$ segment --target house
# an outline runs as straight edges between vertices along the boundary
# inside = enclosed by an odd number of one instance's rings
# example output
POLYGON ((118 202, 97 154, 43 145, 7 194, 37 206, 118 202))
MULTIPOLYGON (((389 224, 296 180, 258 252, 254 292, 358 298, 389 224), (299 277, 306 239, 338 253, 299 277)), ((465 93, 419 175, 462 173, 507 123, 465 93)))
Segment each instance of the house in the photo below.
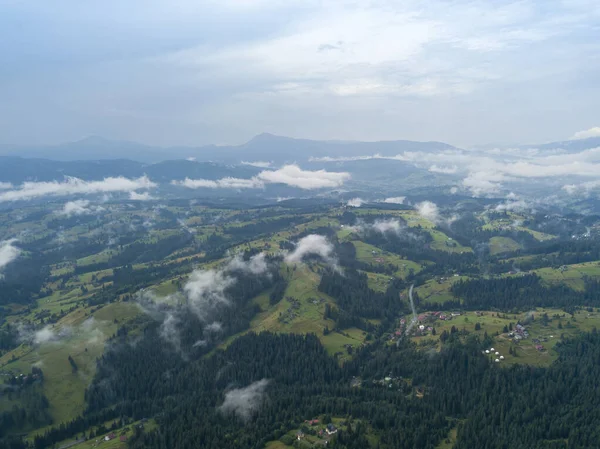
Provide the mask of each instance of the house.
POLYGON ((120 437, 120 441, 122 442, 126 442, 127 440, 127 436, 125 435, 121 435, 120 437))
POLYGON ((313 426, 318 424, 319 423, 319 419, 311 419, 313 420, 305 421, 308 425, 313 426))
POLYGON ((325 429, 327 434, 330 435, 336 434, 338 430, 334 425, 330 423, 330 424, 327 425, 326 429, 325 429))
POLYGON ((296 435, 297 439, 298 440, 302 440, 305 436, 305 435, 301 430, 299 431, 298 431, 296 435))
POLYGON ((115 439, 113 438, 117 438, 116 437, 115 433, 111 433, 107 435, 104 438, 105 441, 109 441, 115 439))
POLYGON ((540 352, 544 350, 544 347, 540 344, 536 344, 538 345, 535 345, 536 350, 540 351, 540 352))

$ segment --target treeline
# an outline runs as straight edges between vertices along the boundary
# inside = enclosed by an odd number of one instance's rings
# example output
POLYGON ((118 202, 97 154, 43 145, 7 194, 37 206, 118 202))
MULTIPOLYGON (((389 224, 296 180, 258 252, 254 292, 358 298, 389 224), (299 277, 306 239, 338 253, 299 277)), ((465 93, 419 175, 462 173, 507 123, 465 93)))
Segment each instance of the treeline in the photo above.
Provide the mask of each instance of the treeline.
MULTIPOLYGON (((554 307, 572 311, 577 306, 600 306, 600 282, 586 278, 584 291, 576 291, 562 284, 554 285, 547 285, 543 283, 540 277, 534 274, 501 278, 461 280, 452 285, 451 292, 457 299, 462 301, 462 307, 469 310, 482 309, 509 310, 523 310, 536 307, 554 307)), ((445 308, 451 304, 445 304, 445 308)))
MULTIPOLYGON (((316 336, 249 334, 236 340, 224 351, 218 351, 211 357, 184 362, 155 331, 149 330, 136 345, 114 345, 99 361, 97 376, 88 393, 89 417, 102 410, 133 419, 156 416, 161 431, 141 435, 132 442, 132 448, 188 447, 221 448, 263 448, 267 442, 281 438, 290 430, 301 426, 304 421, 322 415, 344 417, 351 431, 341 431, 329 444, 340 449, 375 447, 387 449, 406 447, 433 449, 446 438, 451 427, 458 426, 457 448, 510 449, 579 449, 596 447, 600 437, 600 397, 592 393, 600 376, 600 338, 597 331, 558 346, 560 360, 547 369, 515 365, 511 368, 498 368, 481 354, 482 342, 470 336, 465 343, 451 333, 439 354, 419 351, 407 340, 391 346, 378 342, 359 350, 353 359, 341 367, 327 355, 316 336), (258 394, 245 419, 231 412, 221 412, 219 408, 233 388, 244 388, 262 379, 268 379, 263 395, 258 394), (361 377, 362 387, 350 387, 354 375, 361 377), (377 436, 377 446, 365 443, 374 431, 377 436), (384 376, 393 379, 382 384, 384 376)), ((36 439, 36 447, 40 449, 58 441, 50 432, 36 439)), ((80 432, 81 419, 71 429, 80 432)), ((243 410, 244 401, 240 399, 237 403, 243 410)))
POLYGON ((49 412, 49 403, 47 398, 41 391, 41 387, 34 386, 29 388, 19 388, 8 385, 0 395, 0 401, 8 401, 15 400, 14 404, 5 411, 0 413, 0 447, 2 447, 2 436, 21 431, 26 431, 52 424, 52 419, 49 412), (14 388, 14 391, 7 392, 6 389, 14 388))
POLYGON ((407 286, 400 280, 396 279, 392 281, 385 293, 378 292, 369 288, 367 274, 350 269, 346 269, 343 274, 335 270, 330 269, 323 271, 318 290, 336 299, 337 308, 332 309, 326 317, 335 320, 337 328, 342 329, 350 327, 356 327, 366 330, 372 330, 374 326, 369 324, 365 319, 378 319, 387 321, 407 311, 405 304, 400 297, 400 293, 407 286))
MULTIPOLYGON (((440 411, 423 402, 407 399, 412 388, 405 384, 391 390, 386 387, 351 388, 351 372, 340 367, 334 359, 328 356, 316 336, 264 334, 251 334, 237 339, 224 351, 219 351, 211 358, 184 363, 176 356, 157 334, 149 334, 132 349, 109 351, 100 361, 97 380, 87 393, 91 411, 109 406, 116 402, 119 412, 135 419, 157 414, 162 431, 141 436, 135 443, 134 448, 150 448, 166 446, 216 448, 263 448, 268 441, 278 439, 305 420, 324 413, 334 416, 349 416, 372 423, 385 444, 381 447, 420 447, 433 449, 449 430, 448 422, 440 411), (250 416, 251 424, 237 415, 218 411, 229 388, 245 387, 262 379, 268 379, 265 393, 250 416)), ((332 447, 353 448, 357 446, 341 437, 332 447)))
POLYGON ((253 223, 241 226, 228 226, 223 229, 225 233, 239 238, 248 239, 255 238, 260 235, 278 232, 285 229, 296 226, 301 223, 305 223, 308 219, 301 216, 288 216, 286 217, 268 220, 260 220, 255 223, 253 223))

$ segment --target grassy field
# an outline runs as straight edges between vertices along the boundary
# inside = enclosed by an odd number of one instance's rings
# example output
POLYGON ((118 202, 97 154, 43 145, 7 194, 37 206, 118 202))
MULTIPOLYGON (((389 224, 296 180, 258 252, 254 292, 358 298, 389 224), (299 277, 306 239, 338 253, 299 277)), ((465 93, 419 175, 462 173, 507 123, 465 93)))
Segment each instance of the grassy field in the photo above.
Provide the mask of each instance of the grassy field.
POLYGON ((416 273, 420 272, 422 268, 420 264, 410 260, 404 259, 398 255, 384 251, 377 247, 360 241, 352 241, 356 249, 356 257, 359 261, 371 264, 390 264, 398 266, 398 270, 394 275, 397 277, 404 279, 410 272, 412 270, 416 273))
MULTIPOLYGON (((69 449, 90 449, 94 448, 109 449, 127 449, 128 445, 127 442, 120 441, 120 438, 123 434, 128 439, 134 435, 136 427, 141 424, 141 421, 137 421, 128 425, 115 430, 110 430, 110 431, 74 445, 69 449), (116 434, 116 438, 108 441, 104 441, 104 437, 112 433, 116 434)), ((152 419, 148 419, 143 425, 144 432, 151 432, 157 428, 157 423, 152 419)), ((68 440, 60 443, 57 447, 68 444, 77 440, 68 440)), ((105 427, 110 428, 112 421, 105 423, 105 427)))
MULTIPOLYGON (((259 332, 266 331, 279 333, 316 334, 329 354, 333 355, 338 353, 340 362, 348 358, 345 346, 349 344, 356 347, 362 344, 366 336, 364 332, 357 329, 345 329, 342 334, 332 332, 327 335, 322 335, 325 328, 333 329, 334 325, 333 320, 323 318, 326 304, 335 305, 335 300, 317 290, 321 278, 314 270, 317 268, 302 264, 288 266, 283 273, 289 277, 289 283, 283 299, 278 303, 273 305, 269 305, 269 291, 260 295, 253 300, 263 310, 252 321, 249 331, 259 332)), ((225 348, 236 338, 247 332, 245 332, 228 338, 219 348, 225 348)))
POLYGON ((472 248, 464 246, 452 239, 442 232, 431 228, 428 232, 429 232, 433 239, 433 241, 430 245, 431 248, 440 251, 444 251, 448 252, 457 253, 472 252, 472 248))
MULTIPOLYGON (((485 311, 482 316, 477 316, 476 312, 464 312, 459 316, 449 321, 442 321, 438 320, 429 324, 436 329, 436 335, 412 337, 413 341, 423 348, 439 347, 439 336, 444 331, 449 331, 453 326, 460 331, 464 329, 472 335, 477 335, 482 339, 485 333, 494 338, 494 349, 506 358, 500 364, 500 366, 509 366, 513 364, 526 364, 534 366, 548 366, 557 359, 558 355, 554 348, 559 341, 563 338, 575 337, 582 332, 589 332, 595 327, 600 329, 600 312, 577 311, 574 316, 557 309, 540 308, 533 311, 535 320, 526 326, 530 337, 517 343, 504 332, 505 327, 515 326, 519 320, 524 321, 526 313, 516 314, 507 314, 485 311), (536 350, 534 339, 540 340, 540 344, 544 347, 543 351, 536 350), (542 317, 546 313, 550 321, 544 325, 542 317), (480 330, 474 330, 477 323, 481 326, 480 330), (514 350, 514 355, 509 354, 509 349, 514 350)), ((495 355, 491 354, 489 359, 494 359, 495 355)))
POLYGON ((521 249, 521 245, 512 239, 507 237, 494 236, 490 239, 489 244, 490 254, 495 255, 506 252, 509 252, 521 249))
POLYGON ((369 272, 364 272, 368 278, 368 284, 369 288, 375 291, 382 292, 386 291, 390 283, 390 278, 388 275, 369 272))
POLYGON ((465 276, 453 276, 443 278, 441 277, 427 281, 425 284, 415 288, 415 291, 419 296, 422 303, 433 304, 441 303, 455 299, 450 291, 451 285, 460 280, 465 280, 469 278, 465 276))
MULTIPOLYGON (((326 435, 321 436, 317 435, 319 431, 325 429, 325 424, 319 424, 312 426, 305 424, 286 433, 286 435, 279 440, 269 442, 265 445, 265 449, 290 449, 294 448, 301 449, 319 448, 326 447, 330 437, 326 435), (301 429, 304 429, 304 437, 299 442, 295 436, 301 429), (281 440, 290 439, 294 441, 293 446, 287 445, 281 440)), ((348 426, 346 422, 346 418, 336 417, 332 417, 331 421, 337 428, 341 432, 348 431, 348 426)), ((369 428, 369 434, 367 437, 370 441, 370 446, 374 447, 377 443, 377 436, 372 433, 372 429, 369 428)), ((309 416, 305 420, 318 419, 322 422, 324 416, 309 416)))
POLYGON ((508 218, 489 220, 486 216, 482 217, 486 223, 481 227, 485 230, 500 230, 504 229, 509 230, 521 231, 530 233, 534 238, 540 241, 550 240, 556 238, 556 236, 530 229, 521 225, 525 218, 524 217, 513 212, 508 213, 508 218))
POLYGON ((453 427, 450 431, 446 439, 441 442, 440 443, 436 448, 437 449, 452 449, 457 439, 457 437, 458 427, 453 427))
POLYGON ((123 303, 112 303, 92 313, 89 308, 80 308, 67 315, 51 328, 54 339, 29 346, 24 344, 0 357, 0 372, 11 372, 15 374, 30 372, 32 366, 39 366, 44 372, 43 391, 50 403, 50 412, 56 424, 64 422, 74 418, 82 412, 84 407, 84 392, 94 376, 96 367, 96 358, 101 356, 104 350, 105 340, 114 334, 120 324, 137 315, 140 311, 135 304, 123 303), (78 367, 77 372, 73 372, 68 359, 71 355, 78 367), (11 360, 14 353, 16 360, 11 360))
MULTIPOLYGON (((596 278, 600 277, 600 262, 595 261, 585 263, 568 265, 558 268, 549 267, 533 270, 532 273, 535 273, 541 277, 543 281, 551 285, 562 284, 579 291, 583 291, 585 287, 584 278, 587 277, 596 278)), ((518 276, 521 274, 514 274, 508 276, 518 276)))

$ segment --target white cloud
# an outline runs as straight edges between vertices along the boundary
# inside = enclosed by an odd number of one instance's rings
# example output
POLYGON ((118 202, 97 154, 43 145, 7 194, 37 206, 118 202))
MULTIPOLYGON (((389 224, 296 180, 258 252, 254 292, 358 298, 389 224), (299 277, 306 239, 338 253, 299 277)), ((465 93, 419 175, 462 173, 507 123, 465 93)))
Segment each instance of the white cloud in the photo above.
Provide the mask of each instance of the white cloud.
POLYGON ((383 200, 384 203, 395 204, 404 204, 406 197, 402 196, 398 196, 400 197, 389 197, 383 200))
POLYGON ((459 167, 455 166, 443 166, 431 165, 429 169, 430 172, 446 174, 452 174, 457 173, 459 167))
POLYGON ((269 168, 272 166, 272 162, 264 161, 256 161, 252 162, 246 161, 242 161, 241 164, 255 167, 260 168, 269 168))
POLYGON ((196 270, 191 273, 188 281, 184 286, 184 290, 186 294, 190 308, 201 320, 206 321, 217 308, 223 305, 228 306, 230 303, 225 294, 225 289, 234 283, 235 279, 226 275, 223 271, 211 270, 196 270))
POLYGON ((28 339, 33 338, 33 343, 39 345, 53 342, 70 337, 72 334, 73 329, 69 327, 63 327, 58 330, 54 330, 50 325, 48 325, 39 330, 34 332, 32 337, 28 332, 26 338, 28 339))
POLYGON ((268 268, 266 260, 266 254, 262 252, 253 256, 247 261, 243 260, 241 255, 237 254, 227 265, 227 269, 233 271, 238 270, 247 272, 255 275, 262 274, 266 272, 268 268))
POLYGON ((594 191, 600 188, 600 180, 596 180, 577 184, 571 184, 565 185, 561 188, 568 194, 574 196, 582 196, 586 197, 590 195, 594 191))
POLYGON ((392 232, 398 234, 400 233, 403 227, 398 219, 389 219, 387 220, 377 220, 373 223, 372 228, 380 233, 384 234, 388 232, 392 232))
POLYGON ((419 203, 415 206, 419 214, 424 218, 435 224, 440 224, 440 217, 439 210, 436 204, 430 201, 426 201, 419 203))
POLYGON ((334 248, 327 238, 321 235, 311 234, 299 240, 296 245, 296 248, 285 256, 285 261, 288 263, 300 263, 306 256, 317 255, 319 256, 329 263, 336 264, 333 255, 334 248))
POLYGON ((533 206, 529 202, 519 198, 517 195, 512 192, 506 197, 506 201, 497 205, 494 210, 499 212, 506 211, 516 211, 521 212, 531 210, 533 206))
POLYGON ((498 181, 504 179, 504 176, 483 171, 484 172, 473 172, 463 179, 462 183, 464 187, 470 190, 473 195, 477 197, 490 195, 498 193, 502 186, 498 181))
POLYGON ((257 178, 268 183, 279 183, 303 189, 309 189, 332 188, 341 186, 344 182, 350 179, 350 174, 345 172, 329 172, 325 170, 320 170, 314 171, 302 170, 298 165, 287 165, 278 170, 272 171, 264 171, 258 174, 257 178))
POLYGON ((334 157, 327 156, 323 157, 310 157, 309 160, 311 162, 339 162, 354 161, 358 161, 376 159, 384 159, 387 157, 384 157, 379 154, 374 155, 356 156, 352 156, 344 157, 346 156, 334 157))
POLYGON ((34 343, 39 345, 40 344, 46 343, 54 341, 58 338, 50 326, 47 326, 34 333, 34 343))
POLYGON ((593 137, 600 137, 600 127, 593 127, 589 129, 576 132, 571 138, 572 140, 585 139, 593 137))
POLYGON ((155 199, 153 196, 151 196, 149 192, 144 192, 140 193, 133 191, 132 190, 129 194, 129 198, 130 200, 143 201, 147 201, 155 199))
POLYGON ((356 208, 361 207, 362 203, 363 205, 365 201, 362 199, 357 197, 357 198, 350 199, 347 203, 347 206, 356 208))
POLYGON ((130 179, 122 177, 110 177, 100 181, 86 181, 72 177, 67 177, 64 182, 53 181, 49 182, 24 182, 18 189, 10 190, 0 193, 0 202, 26 200, 47 196, 63 196, 79 194, 93 194, 113 192, 128 192, 156 187, 156 184, 151 181, 148 177, 144 176, 136 179, 130 179))
POLYGON ((176 351, 182 354, 181 341, 181 337, 179 331, 179 321, 177 317, 172 313, 167 313, 160 327, 160 334, 163 339, 173 345, 176 351))
POLYGON ((220 188, 243 189, 264 188, 264 183, 256 178, 246 179, 227 177, 218 180, 192 179, 187 178, 182 181, 172 181, 172 185, 178 185, 193 189, 202 188, 209 188, 213 189, 220 188))
POLYGON ((0 241, 0 273, 2 269, 17 258, 21 252, 19 248, 13 245, 17 240, 15 239, 9 239, 11 240, 0 241))
POLYGON ((90 206, 90 201, 86 200, 76 200, 67 202, 63 207, 58 213, 60 215, 64 215, 68 217, 102 212, 106 209, 100 206, 90 206))
POLYGON ((0 190, 5 190, 12 189, 13 187, 13 185, 11 183, 7 182, 0 182, 0 190))
POLYGON ((217 180, 195 179, 191 179, 187 178, 182 181, 172 181, 172 185, 180 185, 189 188, 230 188, 234 189, 257 188, 262 188, 269 183, 276 183, 283 184, 304 189, 315 189, 331 187, 338 187, 351 177, 349 174, 344 172, 330 172, 323 170, 311 171, 303 170, 296 165, 287 165, 278 170, 267 170, 260 172, 257 176, 250 179, 244 179, 228 177, 217 180))
POLYGON ((223 404, 217 409, 224 414, 235 414, 245 422, 249 421, 252 417, 260 408, 264 400, 265 390, 269 383, 268 379, 263 379, 253 383, 244 388, 234 389, 225 393, 225 398, 223 404))

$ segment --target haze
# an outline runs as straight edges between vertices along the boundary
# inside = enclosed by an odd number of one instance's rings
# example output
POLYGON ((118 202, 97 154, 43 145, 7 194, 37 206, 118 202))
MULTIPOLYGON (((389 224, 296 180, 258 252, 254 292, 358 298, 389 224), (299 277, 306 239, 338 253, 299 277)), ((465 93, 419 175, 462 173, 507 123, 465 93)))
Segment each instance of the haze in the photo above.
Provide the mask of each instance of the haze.
POLYGON ((9 0, 0 3, 0 55, 0 144, 57 143, 94 135, 161 145, 238 144, 261 132, 316 139, 375 140, 397 139, 438 140, 461 146, 489 143, 530 143, 600 135, 597 107, 600 84, 600 3, 596 0, 487 2, 483 1, 323 2, 309 0, 129 1, 91 1, 59 0, 51 2, 9 0))

